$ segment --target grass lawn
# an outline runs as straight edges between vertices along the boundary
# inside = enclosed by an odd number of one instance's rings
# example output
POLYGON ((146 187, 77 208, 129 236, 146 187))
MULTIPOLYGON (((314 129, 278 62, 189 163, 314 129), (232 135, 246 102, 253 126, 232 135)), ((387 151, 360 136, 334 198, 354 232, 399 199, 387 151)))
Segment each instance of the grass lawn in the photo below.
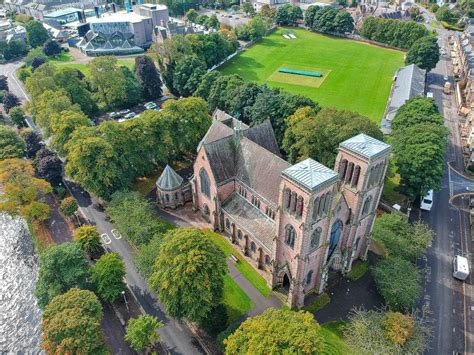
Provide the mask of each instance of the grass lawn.
MULTIPOLYGON (((84 75, 88 75, 88 71, 87 64, 81 63, 73 63, 69 62, 57 61, 56 62, 52 61, 52 62, 57 64, 58 65, 62 65, 77 69, 81 71, 84 75)), ((129 68, 133 71, 134 70, 135 60, 134 58, 130 58, 126 57, 128 58, 118 58, 118 65, 123 66, 125 66, 129 68)))
POLYGON ((326 346, 322 354, 335 355, 339 355, 352 354, 354 353, 347 344, 343 341, 342 336, 342 332, 341 328, 346 324, 342 321, 332 321, 322 324, 322 328, 321 332, 325 341, 326 346))
POLYGON ((353 266, 351 270, 346 276, 349 280, 354 281, 358 280, 359 279, 365 274, 369 267, 369 265, 368 261, 364 261, 362 262, 358 262, 354 265, 353 266))
POLYGON ((219 246, 226 256, 233 254, 239 259, 239 262, 235 264, 237 269, 245 276, 248 280, 260 293, 266 297, 270 295, 271 289, 267 285, 265 280, 236 250, 225 240, 223 236, 217 233, 208 230, 207 232, 210 238, 219 246))
POLYGON ((159 168, 158 168, 148 176, 142 177, 137 178, 132 188, 132 190, 139 192, 142 196, 146 197, 155 187, 156 182, 161 173, 162 173, 163 169, 161 167, 159 168))
POLYGON ((325 292, 315 298, 310 304, 303 308, 305 310, 312 313, 318 311, 322 309, 328 304, 330 303, 330 298, 328 294, 325 292))
POLYGON ((69 62, 73 61, 73 58, 70 53, 66 52, 62 52, 57 56, 48 58, 48 61, 54 64, 55 64, 63 62, 69 62))
POLYGON ((230 276, 231 275, 226 275, 224 279, 223 303, 227 309, 228 319, 227 326, 232 323, 238 319, 246 313, 253 307, 253 303, 247 295, 230 276))
POLYGON ((382 117, 390 91, 393 77, 396 69, 403 65, 404 53, 350 40, 332 37, 307 31, 302 29, 292 29, 297 38, 290 40, 283 38, 282 34, 287 29, 279 29, 249 49, 241 53, 222 67, 220 71, 225 74, 237 74, 246 80, 261 83, 267 83, 271 86, 278 87, 293 93, 304 95, 314 100, 323 106, 330 106, 355 111, 367 116, 379 123, 382 117), (322 78, 312 78, 299 75, 278 73, 279 68, 303 70, 307 69, 324 74, 322 78))

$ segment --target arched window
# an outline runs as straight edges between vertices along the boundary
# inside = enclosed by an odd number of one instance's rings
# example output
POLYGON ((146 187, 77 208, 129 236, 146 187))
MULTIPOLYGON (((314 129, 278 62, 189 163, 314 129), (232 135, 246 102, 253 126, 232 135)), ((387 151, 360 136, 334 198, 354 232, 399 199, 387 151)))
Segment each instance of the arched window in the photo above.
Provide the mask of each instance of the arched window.
POLYGON ((357 165, 354 170, 353 178, 352 179, 351 186, 357 186, 360 174, 360 171, 361 169, 359 165, 357 165))
POLYGON ((210 211, 208 206, 206 205, 208 204, 204 204, 203 209, 204 209, 204 213, 207 217, 208 216, 210 215, 210 211))
POLYGON ((348 166, 345 177, 345 182, 350 184, 352 176, 354 167, 354 163, 352 162, 351 161, 348 165, 348 166))
POLYGON ((230 229, 230 222, 228 218, 226 218, 225 223, 226 229, 230 229))
POLYGON ((292 226, 288 224, 285 228, 285 243, 293 249, 294 247, 296 236, 296 232, 293 226, 292 226))
POLYGON ((362 213, 363 216, 367 215, 369 213, 371 205, 372 196, 369 196, 365 201, 363 206, 362 213))
POLYGON ((329 191, 326 195, 324 206, 324 214, 327 214, 329 211, 329 209, 332 197, 330 192, 329 191))
POLYGON ((318 197, 314 199, 313 205, 313 209, 312 216, 313 220, 317 220, 318 215, 318 211, 320 198, 318 197))
POLYGON ((251 242, 251 250, 252 252, 256 252, 256 244, 253 242, 251 242))
POLYGON ((307 273, 306 280, 306 285, 309 285, 310 284, 312 280, 313 270, 311 270, 307 273))
POLYGON ((303 198, 304 197, 300 196, 297 198, 296 215, 297 217, 301 217, 302 216, 303 208, 303 198))
POLYGON ((343 179, 346 173, 347 165, 347 161, 348 160, 344 159, 340 162, 339 171, 339 178, 342 179, 343 179))
POLYGON ((314 249, 318 247, 320 243, 320 239, 322 230, 319 226, 312 234, 311 236, 310 243, 310 249, 314 249))
POLYGON ((266 265, 270 265, 271 264, 271 260, 269 256, 267 255, 265 255, 265 259, 264 257, 265 263, 266 265))
POLYGON ((291 195, 290 210, 291 212, 295 212, 296 208, 297 195, 296 192, 292 192, 291 195))
POLYGON ((332 226, 331 231, 331 233, 329 247, 328 259, 331 257, 337 246, 339 242, 342 231, 343 225, 340 219, 336 220, 332 226))
POLYGON ((208 197, 210 197, 210 182, 209 177, 205 169, 202 168, 199 174, 200 178, 201 192, 208 197))
POLYGON ((354 247, 354 251, 357 252, 359 246, 360 240, 362 238, 358 237, 356 240, 354 247))
POLYGON ((242 238, 242 233, 240 229, 237 231, 237 236, 240 241, 242 238))
POLYGON ((287 188, 286 187, 284 194, 284 205, 286 209, 288 209, 290 208, 291 198, 291 191, 287 188))

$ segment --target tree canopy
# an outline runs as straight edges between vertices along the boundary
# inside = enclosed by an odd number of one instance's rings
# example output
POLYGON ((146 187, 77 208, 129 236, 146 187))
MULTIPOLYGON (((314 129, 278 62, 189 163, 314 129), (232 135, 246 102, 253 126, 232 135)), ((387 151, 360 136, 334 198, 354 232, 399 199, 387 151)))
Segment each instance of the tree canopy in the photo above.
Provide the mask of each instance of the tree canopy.
POLYGON ((102 333, 101 324, 103 313, 101 304, 95 295, 90 291, 73 288, 63 294, 57 296, 46 306, 43 316, 41 327, 41 344, 48 354, 107 354, 104 342, 104 337, 102 333))
POLYGON ((132 348, 138 351, 143 351, 155 345, 159 341, 160 337, 158 331, 164 324, 160 321, 158 321, 155 317, 148 315, 140 315, 139 317, 130 319, 128 323, 125 336, 125 340, 130 344, 132 348))
POLYGON ((53 147, 57 150, 60 155, 64 156, 66 153, 65 147, 75 129, 82 127, 86 127, 91 126, 91 122, 85 114, 79 111, 73 111, 65 110, 58 113, 51 115, 50 122, 51 130, 53 134, 52 143, 53 147))
POLYGON ((32 158, 35 156, 38 151, 42 148, 41 137, 39 133, 38 132, 31 129, 26 129, 22 131, 22 136, 24 140, 26 148, 26 153, 27 157, 32 158))
POLYGON ((87 284, 87 279, 90 275, 89 266, 79 245, 75 243, 64 243, 57 245, 51 245, 46 251, 40 255, 40 264, 39 277, 36 286, 36 294, 39 306, 43 308, 55 297, 65 292, 74 287, 81 288, 85 288, 87 284))
POLYGON ((416 96, 406 101, 398 110, 392 122, 392 129, 396 130, 406 128, 421 123, 428 123, 438 125, 443 125, 444 120, 443 116, 439 112, 438 107, 433 99, 421 96, 416 96))
POLYGON ((48 32, 41 22, 36 20, 32 20, 26 23, 26 38, 30 47, 35 48, 41 46, 48 40, 49 36, 48 32))
POLYGON ((440 48, 438 44, 436 36, 426 36, 420 38, 412 45, 407 54, 405 60, 405 64, 415 64, 419 67, 428 71, 430 71, 435 68, 439 60, 440 56, 440 48))
POLYGON ((295 25, 298 20, 303 19, 303 12, 299 6, 294 6, 289 4, 285 4, 282 6, 278 7, 274 19, 277 24, 282 26, 295 25))
POLYGON ((59 185, 62 180, 62 174, 63 170, 62 163, 60 159, 55 152, 54 152, 44 147, 37 152, 36 157, 34 161, 34 165, 38 176, 47 181, 51 184, 55 186, 59 185))
POLYGON ((104 300, 110 302, 116 301, 121 295, 122 291, 125 291, 126 286, 123 280, 125 275, 125 264, 117 253, 106 253, 100 257, 91 270, 91 278, 99 296, 104 300))
POLYGON ((0 128, 0 159, 19 158, 24 156, 26 147, 25 143, 16 130, 10 127, 2 125, 0 128))
POLYGON ((101 248, 101 242, 100 238, 99 233, 96 226, 87 225, 83 225, 75 229, 73 235, 73 240, 80 245, 82 250, 90 255, 98 252, 101 248))
POLYGON ((275 309, 269 308, 259 315, 254 317, 247 318, 234 333, 229 336, 224 342, 226 349, 225 354, 270 354, 293 353, 305 354, 324 353, 325 345, 324 339, 321 334, 321 327, 314 319, 313 315, 305 311, 300 311, 296 312, 288 309, 275 309))
POLYGON ((136 73, 139 82, 143 89, 144 99, 149 100, 158 99, 162 97, 162 84, 160 74, 157 69, 152 59, 149 56, 144 55, 135 57, 135 63, 136 73))
POLYGON ((173 231, 168 232, 165 236, 153 269, 153 273, 149 280, 151 287, 157 291, 159 300, 164 304, 168 314, 177 318, 185 318, 191 321, 199 323, 206 318, 214 306, 222 300, 224 282, 224 275, 228 272, 224 254, 216 244, 202 231, 196 228, 179 228, 173 231))

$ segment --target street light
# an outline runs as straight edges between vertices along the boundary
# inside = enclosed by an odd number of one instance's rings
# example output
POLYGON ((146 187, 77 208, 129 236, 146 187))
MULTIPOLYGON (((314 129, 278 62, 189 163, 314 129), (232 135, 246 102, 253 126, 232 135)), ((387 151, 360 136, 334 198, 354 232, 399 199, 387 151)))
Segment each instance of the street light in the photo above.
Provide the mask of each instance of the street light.
POLYGON ((125 304, 128 312, 129 310, 129 309, 125 293, 125 291, 123 291, 121 292, 124 298, 125 304))

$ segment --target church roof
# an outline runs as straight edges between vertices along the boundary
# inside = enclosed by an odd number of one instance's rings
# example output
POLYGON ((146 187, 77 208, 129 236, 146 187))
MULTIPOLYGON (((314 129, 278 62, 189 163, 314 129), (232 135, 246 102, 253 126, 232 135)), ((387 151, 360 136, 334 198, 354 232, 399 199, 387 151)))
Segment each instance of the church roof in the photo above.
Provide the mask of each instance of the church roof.
POLYGON ((362 133, 341 143, 340 142, 340 147, 344 148, 357 154, 365 158, 370 159, 374 159, 390 151, 391 147, 389 144, 383 142, 362 133))
POLYGON ((300 185, 312 191, 326 184, 337 180, 338 176, 335 171, 310 158, 291 166, 283 171, 283 175, 300 185))
POLYGON ((183 182, 183 178, 176 173, 169 165, 166 165, 166 166, 161 175, 158 179, 156 183, 157 187, 162 190, 171 191, 169 190, 174 190, 180 186, 181 186, 182 182, 183 182))

